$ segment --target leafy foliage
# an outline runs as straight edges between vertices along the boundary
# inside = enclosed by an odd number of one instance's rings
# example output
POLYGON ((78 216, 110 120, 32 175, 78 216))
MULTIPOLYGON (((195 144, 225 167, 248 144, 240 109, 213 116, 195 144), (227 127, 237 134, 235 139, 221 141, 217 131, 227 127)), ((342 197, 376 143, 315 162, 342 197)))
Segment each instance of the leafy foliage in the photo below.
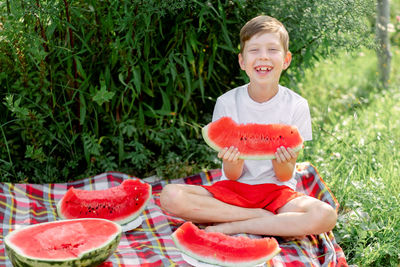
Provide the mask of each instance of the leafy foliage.
POLYGON ((147 0, 116 1, 25 0, 21 1, 1 1, 0 6, 0 97, 2 101, 0 108, 0 170, 3 181, 46 182, 65 181, 109 170, 118 170, 142 177, 153 174, 171 178, 204 168, 218 166, 215 153, 210 152, 200 137, 200 127, 210 120, 215 98, 225 91, 246 81, 246 77, 237 67, 238 36, 241 26, 250 18, 262 13, 274 16, 285 23, 291 35, 291 49, 295 57, 291 69, 285 76, 283 82, 292 86, 297 79, 301 78, 303 69, 311 67, 317 60, 333 53, 339 48, 352 49, 368 41, 370 28, 367 20, 373 10, 373 1, 350 0, 304 1, 297 0, 249 1, 239 0, 225 1, 147 0))

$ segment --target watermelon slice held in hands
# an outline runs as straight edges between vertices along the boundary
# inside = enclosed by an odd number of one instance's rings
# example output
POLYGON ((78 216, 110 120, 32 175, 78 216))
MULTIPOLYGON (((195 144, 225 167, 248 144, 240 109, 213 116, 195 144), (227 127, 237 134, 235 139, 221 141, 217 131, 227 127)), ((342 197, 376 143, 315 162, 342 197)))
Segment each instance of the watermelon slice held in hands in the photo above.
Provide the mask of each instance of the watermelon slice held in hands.
POLYGON ((60 217, 64 219, 87 218, 101 218, 110 220, 124 226, 137 219, 145 208, 152 195, 151 185, 141 181, 140 179, 126 179, 118 186, 102 190, 82 190, 71 187, 57 204, 57 210, 60 217))
POLYGON ((122 231, 121 226, 108 220, 90 218, 88 219, 79 219, 58 221, 43 223, 32 225, 12 231, 5 237, 4 242, 8 257, 14 266, 97 266, 108 258, 116 249, 120 240, 122 231))
POLYGON ((282 146, 293 149, 297 152, 303 147, 303 139, 299 133, 297 127, 283 124, 258 124, 254 123, 244 124, 238 124, 229 117, 222 117, 220 119, 210 123, 202 129, 203 138, 209 146, 218 151, 226 147, 232 146, 237 147, 240 153, 240 158, 247 159, 271 159, 275 158, 275 153, 278 147, 282 146))
POLYGON ((220 233, 210 233, 200 229, 190 222, 185 222, 172 234, 172 238, 177 248, 187 255, 201 262, 223 266, 255 266, 264 263, 269 260, 281 250, 277 241, 273 238, 267 238, 253 239, 243 236, 231 236, 220 233))

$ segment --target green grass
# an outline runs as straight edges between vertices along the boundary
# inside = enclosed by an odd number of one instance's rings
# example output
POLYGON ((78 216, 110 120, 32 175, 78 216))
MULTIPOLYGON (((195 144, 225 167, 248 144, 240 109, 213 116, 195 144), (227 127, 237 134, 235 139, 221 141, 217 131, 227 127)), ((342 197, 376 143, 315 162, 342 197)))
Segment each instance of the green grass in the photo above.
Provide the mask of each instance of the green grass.
POLYGON ((320 173, 339 201, 340 207, 338 223, 334 231, 337 240, 344 250, 349 264, 360 266, 398 266, 400 262, 400 211, 399 207, 400 199, 399 171, 400 167, 400 93, 398 89, 400 84, 400 48, 393 47, 393 74, 391 78, 391 88, 387 90, 380 89, 377 82, 375 54, 369 50, 350 55, 344 54, 334 60, 321 61, 314 70, 306 72, 304 81, 300 86, 301 94, 309 100, 313 121, 313 141, 306 146, 300 160, 307 160, 316 165, 320 173))

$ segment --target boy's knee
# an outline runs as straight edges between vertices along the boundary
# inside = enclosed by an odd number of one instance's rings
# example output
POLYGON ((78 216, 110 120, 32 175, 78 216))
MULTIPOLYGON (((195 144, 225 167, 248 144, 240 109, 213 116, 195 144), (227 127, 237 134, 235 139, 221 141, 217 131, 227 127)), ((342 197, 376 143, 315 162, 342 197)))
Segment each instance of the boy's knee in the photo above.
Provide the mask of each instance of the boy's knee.
POLYGON ((329 227, 330 225, 330 230, 332 230, 335 226, 336 225, 338 216, 336 210, 330 206, 329 205, 330 210, 328 212, 327 210, 327 215, 326 215, 329 219, 330 224, 329 227))
POLYGON ((163 209, 174 214, 177 214, 181 208, 181 204, 184 203, 183 196, 184 192, 183 191, 178 185, 174 184, 168 184, 163 188, 161 193, 160 196, 160 204, 163 209))
POLYGON ((337 215, 336 211, 328 204, 324 203, 321 205, 313 210, 314 215, 313 217, 314 223, 310 224, 315 229, 310 230, 316 234, 318 234, 330 231, 335 227, 337 220, 337 215))

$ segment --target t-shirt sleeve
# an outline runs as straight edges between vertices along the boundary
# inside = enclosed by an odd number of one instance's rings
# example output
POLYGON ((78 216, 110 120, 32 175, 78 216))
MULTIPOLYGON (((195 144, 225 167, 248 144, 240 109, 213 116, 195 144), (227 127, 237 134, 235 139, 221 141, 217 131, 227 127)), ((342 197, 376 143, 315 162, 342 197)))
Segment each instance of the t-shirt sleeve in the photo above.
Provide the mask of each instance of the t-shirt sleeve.
POLYGON ((297 126, 300 133, 304 140, 305 141, 313 140, 312 139, 312 132, 311 117, 309 107, 307 100, 301 101, 297 108, 293 118, 293 124, 297 126))
POLYGON ((227 116, 227 113, 224 105, 222 100, 219 98, 217 98, 216 105, 215 103, 213 114, 212 121, 215 121, 224 116, 227 116))

